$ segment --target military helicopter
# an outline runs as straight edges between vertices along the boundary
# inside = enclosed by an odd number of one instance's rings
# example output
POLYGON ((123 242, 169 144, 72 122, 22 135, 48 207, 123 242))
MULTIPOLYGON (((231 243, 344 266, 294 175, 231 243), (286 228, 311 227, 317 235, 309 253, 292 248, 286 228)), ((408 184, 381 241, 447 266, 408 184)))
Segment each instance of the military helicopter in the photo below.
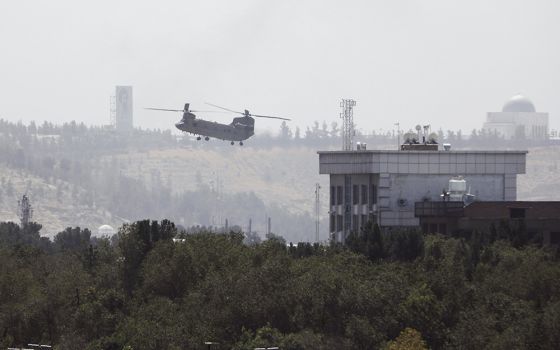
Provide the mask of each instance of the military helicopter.
POLYGON ((240 112, 208 103, 207 104, 220 109, 233 113, 241 114, 243 117, 237 117, 229 124, 223 124, 211 121, 201 119, 197 119, 194 113, 203 112, 219 112, 217 111, 198 111, 189 109, 190 104, 186 103, 183 110, 152 108, 145 108, 150 110, 180 112, 184 113, 182 119, 175 126, 182 131, 197 135, 197 140, 201 140, 202 136, 207 141, 212 138, 230 141, 232 146, 237 140, 242 147, 243 141, 254 135, 254 117, 276 119, 285 120, 289 121, 291 119, 278 117, 252 114, 247 110, 240 112))

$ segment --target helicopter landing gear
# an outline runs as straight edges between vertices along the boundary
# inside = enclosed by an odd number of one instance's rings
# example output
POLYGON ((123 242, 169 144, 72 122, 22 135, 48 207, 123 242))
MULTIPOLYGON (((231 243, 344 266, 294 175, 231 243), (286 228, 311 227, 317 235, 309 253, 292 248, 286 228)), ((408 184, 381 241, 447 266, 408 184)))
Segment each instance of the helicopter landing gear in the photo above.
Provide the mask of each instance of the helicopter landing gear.
POLYGON ((234 145, 234 141, 231 141, 231 145, 234 145))
POLYGON ((204 138, 206 139, 204 140, 209 141, 209 137, 208 136, 204 138))
POLYGON ((198 142, 199 140, 200 142, 201 138, 199 135, 196 139, 197 139, 198 142))
POLYGON ((241 140, 239 143, 240 146, 243 146, 243 142, 241 140))

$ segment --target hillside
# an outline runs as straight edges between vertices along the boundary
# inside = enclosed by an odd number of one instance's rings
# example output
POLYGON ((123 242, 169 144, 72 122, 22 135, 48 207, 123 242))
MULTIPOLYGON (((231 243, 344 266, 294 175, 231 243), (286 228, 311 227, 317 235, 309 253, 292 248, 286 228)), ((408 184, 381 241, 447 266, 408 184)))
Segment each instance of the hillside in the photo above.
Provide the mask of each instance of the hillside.
POLYGON ((78 194, 83 194, 84 190, 76 186, 60 180, 50 182, 20 170, 14 170, 0 164, 0 221, 10 221, 19 222, 17 215, 18 201, 25 192, 31 200, 34 211, 33 220, 39 223, 43 226, 41 233, 48 236, 52 236, 69 226, 77 226, 90 228, 94 233, 98 226, 105 223, 117 226, 123 222, 113 217, 108 211, 95 205, 91 206, 84 205, 75 200, 78 194))
MULTIPOLYGON (((276 204, 288 208, 289 212, 298 213, 303 211, 312 212, 315 204, 314 189, 318 181, 323 187, 323 197, 327 198, 328 177, 318 175, 318 156, 315 149, 302 147, 298 148, 278 148, 266 149, 233 147, 224 149, 180 148, 122 154, 109 158, 116 158, 122 168, 118 169, 128 176, 140 180, 150 186, 155 174, 159 178, 176 193, 194 190, 202 185, 217 188, 220 182, 223 193, 240 193, 252 191, 268 205, 276 204)), ((325 209, 327 203, 323 200, 325 209)))
MULTIPOLYGON (((23 193, 28 193, 35 209, 35 220, 44 226, 42 234, 52 235, 68 226, 88 227, 93 230, 102 224, 120 225, 125 218, 131 220, 143 218, 149 213, 154 220, 168 217, 184 225, 221 225, 227 217, 231 224, 239 224, 246 230, 249 217, 253 217, 253 228, 264 233, 267 214, 272 217, 272 230, 295 240, 313 238, 314 189, 317 182, 322 185, 322 237, 326 238, 326 214, 328 210, 328 176, 318 175, 318 156, 314 147, 217 147, 213 144, 195 143, 185 145, 154 147, 144 150, 132 148, 116 152, 112 155, 102 154, 82 161, 82 169, 91 169, 91 179, 86 186, 82 180, 65 181, 60 178, 73 178, 61 171, 61 166, 55 166, 51 176, 36 176, 24 167, 17 168, 0 163, 0 220, 16 220, 17 201, 23 193), (168 191, 178 198, 164 197, 154 199, 151 207, 143 203, 139 209, 129 204, 137 204, 137 198, 168 191), (115 198, 120 198, 121 207, 131 206, 126 214, 114 206, 115 198), (131 183, 124 183, 118 178, 110 179, 110 173, 131 179, 131 183), (124 186, 131 188, 122 195, 112 192, 124 186), (234 196, 251 194, 255 197, 234 196), (113 181, 111 186, 102 183, 113 181)), ((527 174, 518 177, 518 200, 560 200, 558 168, 560 161, 560 146, 530 148, 527 160, 527 174)), ((72 164, 78 164, 75 159, 69 168, 79 169, 72 164)))

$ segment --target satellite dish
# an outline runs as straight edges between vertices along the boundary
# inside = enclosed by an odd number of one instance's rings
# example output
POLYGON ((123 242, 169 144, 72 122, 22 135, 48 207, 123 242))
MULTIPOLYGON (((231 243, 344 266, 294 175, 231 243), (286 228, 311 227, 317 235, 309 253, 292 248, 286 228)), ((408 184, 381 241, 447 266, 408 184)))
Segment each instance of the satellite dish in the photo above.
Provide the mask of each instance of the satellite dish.
POLYGON ((415 140, 417 136, 417 135, 410 131, 404 134, 405 143, 414 143, 413 140, 415 140))
POLYGON ((416 125, 415 129, 418 131, 420 131, 422 129, 421 125, 416 125))
POLYGON ((438 135, 436 133, 432 132, 428 137, 428 139, 430 143, 435 143, 433 144, 437 143, 437 141, 438 135))

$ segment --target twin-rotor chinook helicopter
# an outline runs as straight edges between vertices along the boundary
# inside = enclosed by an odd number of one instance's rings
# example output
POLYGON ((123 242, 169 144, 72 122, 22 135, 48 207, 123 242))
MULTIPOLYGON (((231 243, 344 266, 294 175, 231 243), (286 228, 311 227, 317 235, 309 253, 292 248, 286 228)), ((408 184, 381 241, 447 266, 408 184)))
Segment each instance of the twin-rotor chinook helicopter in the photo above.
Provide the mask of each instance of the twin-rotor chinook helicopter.
POLYGON ((162 111, 183 112, 183 117, 175 126, 182 131, 197 135, 197 140, 201 140, 202 135, 207 142, 210 138, 213 138, 230 141, 232 146, 237 140, 242 147, 243 141, 254 135, 254 117, 276 119, 285 120, 289 121, 290 119, 278 117, 252 114, 247 110, 240 112, 208 103, 209 105, 234 113, 241 114, 243 117, 237 117, 229 124, 223 124, 196 118, 194 113, 203 112, 217 112, 215 111, 198 111, 189 109, 189 103, 186 103, 183 110, 166 109, 156 108, 146 108, 146 109, 162 111))

